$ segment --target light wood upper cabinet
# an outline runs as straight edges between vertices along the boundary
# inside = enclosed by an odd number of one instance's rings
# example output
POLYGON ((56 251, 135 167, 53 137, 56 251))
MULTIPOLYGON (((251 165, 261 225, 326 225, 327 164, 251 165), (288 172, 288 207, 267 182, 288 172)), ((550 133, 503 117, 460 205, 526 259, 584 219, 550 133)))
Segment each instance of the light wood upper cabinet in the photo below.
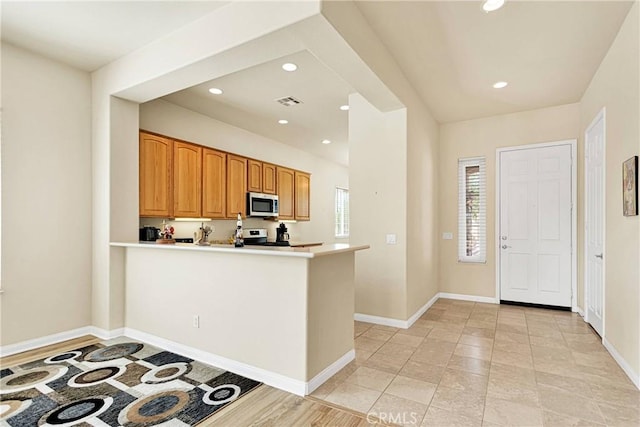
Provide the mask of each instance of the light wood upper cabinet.
POLYGON ((226 218, 226 161, 227 155, 225 153, 204 147, 202 157, 202 216, 208 218, 226 218))
POLYGON ((174 141, 173 160, 173 189, 174 209, 173 216, 178 217, 200 217, 202 210, 202 175, 201 171, 202 165, 202 147, 192 144, 176 141, 174 141))
POLYGON ((140 131, 139 138, 139 216, 144 217, 172 217, 172 169, 173 141, 170 139, 146 133, 140 131))
POLYGON ((263 163, 255 160, 249 159, 247 163, 248 171, 248 176, 247 191, 254 192, 263 193, 263 178, 262 173, 263 167, 263 163))
POLYGON ((262 183, 262 192, 266 194, 276 194, 277 190, 276 185, 276 166, 268 163, 262 163, 262 176, 263 174, 262 183))
POLYGON ((242 157, 231 154, 227 154, 227 218, 236 218, 239 211, 244 219, 246 215, 246 203, 247 181, 247 159, 242 157))
POLYGON ((291 169, 280 167, 276 167, 277 177, 277 193, 279 201, 279 212, 278 219, 294 219, 294 188, 295 184, 294 175, 294 171, 291 169))
POLYGON ((295 171, 295 219, 298 220, 306 221, 310 220, 310 175, 307 173, 295 171))

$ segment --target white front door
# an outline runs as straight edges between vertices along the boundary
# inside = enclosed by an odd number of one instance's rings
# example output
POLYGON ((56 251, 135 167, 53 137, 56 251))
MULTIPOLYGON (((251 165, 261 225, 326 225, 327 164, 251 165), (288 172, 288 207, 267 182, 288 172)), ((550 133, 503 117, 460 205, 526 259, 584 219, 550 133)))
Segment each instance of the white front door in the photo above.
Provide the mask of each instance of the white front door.
POLYGON ((604 179, 605 175, 604 156, 604 115, 600 113, 591 126, 587 129, 585 137, 585 242, 586 246, 585 261, 586 321, 591 324, 598 333, 603 337, 604 261, 604 179))
POLYGON ((572 154, 570 144, 500 152, 499 164, 500 172, 499 211, 500 215, 499 230, 500 300, 566 307, 571 307, 572 297, 572 154))

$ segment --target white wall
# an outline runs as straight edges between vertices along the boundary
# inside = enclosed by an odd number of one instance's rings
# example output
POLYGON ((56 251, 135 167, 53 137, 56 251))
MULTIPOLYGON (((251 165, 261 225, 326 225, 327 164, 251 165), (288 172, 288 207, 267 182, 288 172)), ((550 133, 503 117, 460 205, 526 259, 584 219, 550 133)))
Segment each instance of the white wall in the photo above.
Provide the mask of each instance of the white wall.
POLYGON ((6 345, 90 325, 91 321, 91 155, 90 78, 88 74, 7 44, 2 44, 2 221, 2 287, 5 291, 1 297, 1 345, 6 345))
POLYGON ((622 215, 622 162, 635 155, 640 155, 640 56, 640 36, 639 31, 640 5, 635 2, 611 47, 593 78, 581 102, 580 116, 581 120, 580 147, 584 147, 584 132, 601 109, 606 107, 606 144, 605 165, 606 171, 605 194, 606 199, 605 220, 605 298, 604 337, 619 353, 634 372, 637 380, 640 373, 640 262, 640 216, 626 217, 622 215))
MULTIPOLYGON (((140 128, 206 146, 311 173, 311 221, 287 224, 292 241, 318 241, 329 243, 346 240, 334 238, 335 221, 334 217, 335 187, 349 188, 348 168, 315 156, 290 146, 230 125, 163 100, 157 100, 140 105, 140 128)), ((209 239, 223 239, 229 237, 235 228, 235 221, 216 220, 210 223, 216 227, 209 239)), ((243 226, 247 228, 268 228, 270 238, 275 239, 275 229, 278 223, 251 218, 244 221, 243 226)), ((179 237, 193 237, 193 232, 198 229, 200 223, 173 223, 179 237)), ((142 218, 141 223, 155 225, 157 221, 142 218)))

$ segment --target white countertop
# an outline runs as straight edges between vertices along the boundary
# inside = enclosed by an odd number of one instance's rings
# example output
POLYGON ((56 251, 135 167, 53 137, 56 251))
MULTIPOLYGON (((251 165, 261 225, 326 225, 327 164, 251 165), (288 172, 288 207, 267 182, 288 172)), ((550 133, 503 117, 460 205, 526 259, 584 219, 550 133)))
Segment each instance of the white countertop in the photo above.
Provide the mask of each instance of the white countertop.
POLYGON ((232 245, 222 245, 200 246, 188 243, 164 244, 158 244, 154 242, 111 242, 110 246, 121 247, 141 248, 159 250, 174 250, 195 251, 216 252, 240 254, 255 255, 282 256, 306 258, 310 258, 368 249, 370 245, 354 245, 342 243, 326 244, 320 246, 304 247, 282 247, 246 246, 241 248, 237 248, 232 245))

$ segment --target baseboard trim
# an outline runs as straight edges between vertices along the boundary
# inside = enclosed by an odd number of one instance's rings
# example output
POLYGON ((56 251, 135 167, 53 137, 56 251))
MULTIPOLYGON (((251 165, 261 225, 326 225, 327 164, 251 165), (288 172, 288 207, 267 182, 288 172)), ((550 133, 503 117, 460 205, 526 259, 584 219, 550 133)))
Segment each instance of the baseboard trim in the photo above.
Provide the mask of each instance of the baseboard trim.
POLYGON ((407 324, 408 322, 407 328, 411 327, 440 297, 440 293, 436 293, 429 301, 418 310, 408 319, 407 324))
POLYGON ((109 331, 104 329, 93 326, 89 326, 90 334, 104 340, 108 340, 124 335, 124 328, 120 328, 109 331))
POLYGON ((274 387, 300 396, 304 396, 309 383, 291 378, 260 368, 200 350, 193 347, 182 344, 131 328, 124 328, 124 335, 130 338, 142 341, 163 349, 183 355, 193 359, 222 369, 227 370, 274 387))
POLYGON ((499 300, 494 297, 487 297, 471 295, 439 292, 439 297, 441 298, 459 300, 477 302, 482 303, 499 304, 499 300))
POLYGON ((402 320, 372 315, 357 313, 354 314, 354 320, 386 326, 407 329, 413 325, 438 299, 442 298, 469 301, 484 303, 499 304, 499 301, 495 298, 460 294, 446 293, 441 292, 437 294, 417 311, 407 320, 402 320))
POLYGON ((0 347, 0 357, 4 357, 36 349, 42 347, 81 337, 87 335, 95 335, 94 332, 93 327, 87 326, 46 336, 24 341, 18 343, 7 345, 0 347))
POLYGON ((305 394, 308 395, 310 394, 330 378, 355 359, 355 350, 353 349, 346 353, 341 357, 318 374, 308 382, 306 383, 306 387, 305 394))
POLYGON ((629 378, 636 387, 636 388, 640 389, 640 375, 633 370, 622 356, 612 344, 605 338, 603 338, 602 342, 604 346, 629 378))
POLYGON ((408 321, 371 315, 358 313, 354 313, 354 320, 369 323, 399 328, 406 329, 408 328, 408 321))

